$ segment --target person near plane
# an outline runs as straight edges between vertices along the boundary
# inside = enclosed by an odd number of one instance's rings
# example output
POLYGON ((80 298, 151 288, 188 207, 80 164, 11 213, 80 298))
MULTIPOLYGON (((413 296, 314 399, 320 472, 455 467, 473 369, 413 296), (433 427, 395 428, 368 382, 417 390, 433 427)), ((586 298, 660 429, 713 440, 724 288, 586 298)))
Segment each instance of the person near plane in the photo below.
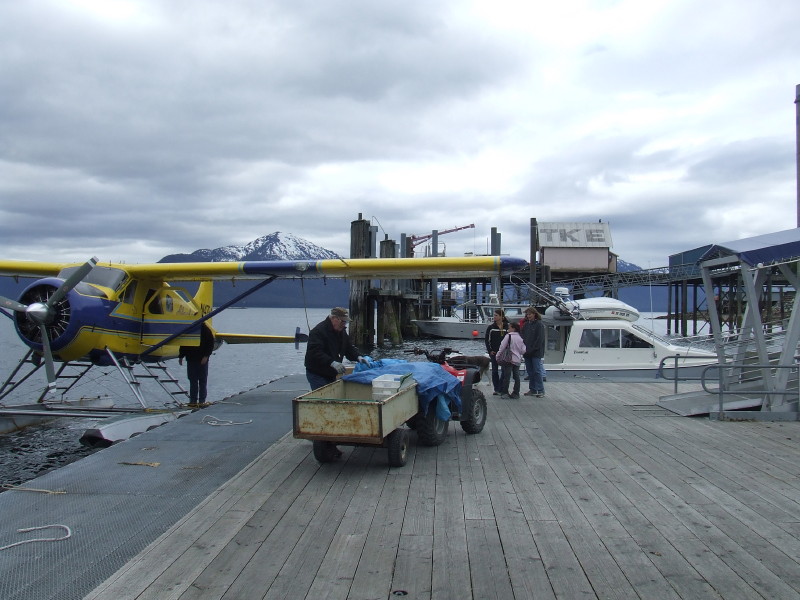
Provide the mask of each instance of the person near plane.
POLYGON ((337 307, 332 309, 329 316, 313 328, 309 333, 304 363, 306 370, 306 376, 312 391, 336 380, 337 376, 345 374, 345 369, 343 362, 344 358, 354 361, 363 361, 360 351, 350 340, 346 328, 349 321, 348 309, 337 307))
POLYGON ((505 316, 504 310, 500 308, 494 309, 493 322, 486 328, 485 339, 486 350, 489 356, 492 370, 492 375, 493 395, 501 395, 501 379, 500 370, 496 358, 496 354, 504 337, 508 330, 509 323, 505 316))
POLYGON ((179 352, 179 364, 183 364, 184 357, 186 359, 187 375, 189 382, 189 404, 199 406, 206 403, 207 393, 207 385, 209 369, 209 360, 215 346, 215 341, 213 333, 205 321, 200 328, 200 344, 196 346, 181 346, 179 352))
POLYGON ((525 309, 525 323, 522 329, 522 336, 526 349, 524 356, 526 368, 529 375, 529 390, 523 395, 530 396, 543 397, 545 393, 544 388, 544 368, 545 338, 545 326, 541 319, 541 314, 532 306, 525 309))
MULTIPOLYGON (((359 362, 364 360, 358 348, 352 344, 346 329, 349 319, 348 309, 336 306, 324 320, 311 329, 308 339, 304 362, 306 370, 306 377, 312 391, 335 381, 337 377, 345 373, 343 362, 344 358, 359 362)), ((334 446, 334 454, 338 457, 342 455, 342 451, 334 446)))

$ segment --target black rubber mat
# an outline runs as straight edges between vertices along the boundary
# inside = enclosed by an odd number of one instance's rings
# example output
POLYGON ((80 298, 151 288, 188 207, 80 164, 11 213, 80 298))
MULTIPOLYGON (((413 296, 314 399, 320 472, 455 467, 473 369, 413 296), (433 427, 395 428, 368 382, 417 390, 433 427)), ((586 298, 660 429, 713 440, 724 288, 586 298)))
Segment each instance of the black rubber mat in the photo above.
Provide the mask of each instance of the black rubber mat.
POLYGON ((57 541, 28 543, 0 550, 0 597, 4 600, 80 600, 219 487, 229 480, 292 429, 291 400, 308 390, 304 375, 292 375, 220 402, 25 483, 23 487, 49 491, 54 493, 10 490, 0 494, 0 548, 28 539, 65 537, 69 527, 70 538, 57 541), (18 529, 61 524, 62 527, 19 533, 18 529))

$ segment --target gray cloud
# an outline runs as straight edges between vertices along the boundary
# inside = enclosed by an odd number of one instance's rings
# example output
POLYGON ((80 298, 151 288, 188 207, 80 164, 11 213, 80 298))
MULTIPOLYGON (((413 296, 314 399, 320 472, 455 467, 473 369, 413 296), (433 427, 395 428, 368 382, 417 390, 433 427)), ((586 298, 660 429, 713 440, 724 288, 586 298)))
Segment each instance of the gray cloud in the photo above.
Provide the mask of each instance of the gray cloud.
POLYGON ((481 3, 269 2, 114 2, 34 0, 0 5, 0 242, 0 255, 9 258, 82 258, 92 254, 131 262, 156 260, 165 254, 246 242, 276 230, 290 232, 347 255, 350 222, 362 212, 391 237, 475 223, 477 228, 442 237, 449 253, 485 252, 491 226, 502 231, 504 251, 527 257, 529 219, 610 221, 617 254, 634 263, 665 263, 668 254, 706 243, 782 229, 795 220, 793 97, 800 43, 793 26, 800 14, 795 2, 775 1, 768 10, 745 2, 673 3, 659 7, 626 2, 558 7, 510 1, 489 7, 481 3), (772 210, 758 211, 755 206, 767 200, 772 210))

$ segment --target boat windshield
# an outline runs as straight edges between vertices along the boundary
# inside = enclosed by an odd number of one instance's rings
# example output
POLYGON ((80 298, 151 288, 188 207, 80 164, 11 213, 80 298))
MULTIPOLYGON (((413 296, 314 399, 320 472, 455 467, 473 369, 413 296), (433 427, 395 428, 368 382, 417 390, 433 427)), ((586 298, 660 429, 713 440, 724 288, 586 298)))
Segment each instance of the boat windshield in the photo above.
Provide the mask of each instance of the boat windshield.
POLYGON ((640 326, 636 324, 631 324, 631 327, 642 333, 648 337, 653 338, 659 341, 664 344, 669 345, 673 343, 669 340, 657 334, 652 331, 640 326))

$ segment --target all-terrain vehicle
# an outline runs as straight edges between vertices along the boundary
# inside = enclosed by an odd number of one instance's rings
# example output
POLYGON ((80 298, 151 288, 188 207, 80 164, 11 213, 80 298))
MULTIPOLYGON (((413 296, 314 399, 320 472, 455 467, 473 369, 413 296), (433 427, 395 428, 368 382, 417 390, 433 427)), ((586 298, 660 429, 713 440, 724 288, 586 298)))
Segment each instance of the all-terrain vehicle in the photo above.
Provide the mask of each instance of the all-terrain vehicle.
POLYGON ((293 433, 295 438, 312 440, 315 459, 322 463, 336 461, 341 454, 336 445, 384 447, 388 450, 389 465, 396 468, 405 465, 409 446, 409 429, 416 429, 420 444, 430 446, 440 445, 447 439, 450 420, 459 421, 463 430, 469 434, 480 433, 485 425, 487 413, 485 396, 476 386, 485 367, 482 363, 485 357, 453 356, 449 348, 436 354, 421 350, 411 350, 417 354, 424 354, 429 361, 439 364, 461 382, 460 407, 451 399, 448 404, 450 419, 440 418, 437 404, 432 402, 424 414, 420 410, 416 381, 403 383, 405 376, 399 376, 399 380, 386 380, 388 395, 379 392, 376 398, 375 381, 369 384, 341 379, 293 399, 293 433))
MULTIPOLYGON (((451 401, 449 407, 451 414, 450 420, 460 422, 462 429, 468 434, 479 434, 484 427, 487 417, 487 403, 483 392, 476 387, 485 368, 485 357, 476 357, 464 356, 449 348, 434 352, 418 348, 415 348, 406 352, 424 355, 430 362, 438 363, 462 383, 460 409, 451 401)), ((440 418, 432 405, 424 416, 421 412, 408 420, 407 425, 416 431, 419 440, 423 445, 436 446, 444 442, 449 430, 449 421, 440 418)))

